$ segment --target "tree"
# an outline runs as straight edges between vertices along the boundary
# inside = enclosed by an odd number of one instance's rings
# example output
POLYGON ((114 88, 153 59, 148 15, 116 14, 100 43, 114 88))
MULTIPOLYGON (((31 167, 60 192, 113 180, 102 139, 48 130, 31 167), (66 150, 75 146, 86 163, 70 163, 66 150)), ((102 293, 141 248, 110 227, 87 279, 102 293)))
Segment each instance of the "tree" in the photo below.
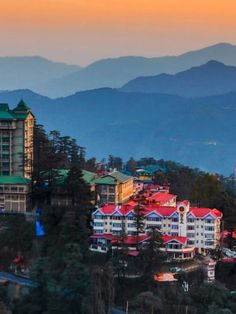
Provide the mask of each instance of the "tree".
POLYGON ((107 165, 109 169, 114 169, 121 170, 123 166, 123 163, 122 158, 113 156, 111 155, 109 155, 108 161, 108 165, 107 165))
POLYGON ((91 306, 89 311, 89 314, 109 314, 111 313, 111 309, 114 301, 114 285, 113 272, 111 263, 107 263, 104 267, 99 267, 97 266, 93 267, 91 278, 91 306))
POLYGON ((140 201, 134 208, 134 221, 133 221, 135 225, 136 229, 136 248, 138 252, 139 250, 139 240, 140 234, 143 234, 144 232, 144 213, 145 211, 143 205, 140 204, 140 201))
POLYGON ((135 159, 131 157, 127 162, 126 165, 126 169, 133 175, 135 174, 137 166, 137 162, 134 160, 135 159))
POLYGON ((155 228, 151 228, 150 232, 149 233, 150 237, 146 242, 146 244, 142 249, 140 253, 142 271, 144 279, 149 282, 152 282, 154 274, 155 274, 160 266, 161 262, 163 262, 163 255, 160 251, 160 246, 161 248, 163 241, 162 243, 161 235, 160 231, 155 228))
POLYGON ((132 312, 130 313, 140 314, 144 314, 142 313, 148 314, 152 314, 163 313, 163 306, 162 301, 159 297, 154 295, 153 292, 149 291, 147 291, 140 293, 131 303, 131 308, 132 312))

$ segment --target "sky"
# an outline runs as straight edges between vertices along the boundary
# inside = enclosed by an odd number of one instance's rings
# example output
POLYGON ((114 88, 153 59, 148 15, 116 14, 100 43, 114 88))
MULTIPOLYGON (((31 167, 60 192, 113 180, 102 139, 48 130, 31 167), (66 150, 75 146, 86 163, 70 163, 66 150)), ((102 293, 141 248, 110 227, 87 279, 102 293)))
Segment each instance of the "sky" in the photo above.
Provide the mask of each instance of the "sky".
POLYGON ((187 51, 205 47, 220 42, 225 42, 236 44, 236 0, 0 0, 0 56, 16 56, 39 55, 55 61, 60 61, 84 66, 98 59, 128 55, 135 55, 151 57, 156 56, 180 54, 187 51))

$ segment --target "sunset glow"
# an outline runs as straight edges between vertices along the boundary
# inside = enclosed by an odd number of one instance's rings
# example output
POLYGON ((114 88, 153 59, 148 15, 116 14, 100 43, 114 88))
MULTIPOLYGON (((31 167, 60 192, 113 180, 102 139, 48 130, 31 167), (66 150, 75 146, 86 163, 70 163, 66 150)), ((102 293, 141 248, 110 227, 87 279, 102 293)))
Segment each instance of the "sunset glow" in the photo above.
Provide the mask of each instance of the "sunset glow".
POLYGON ((235 43, 236 19, 235 21, 236 4, 235 0, 192 0, 188 1, 184 0, 39 0, 0 0, 0 37, 2 45, 1 55, 21 55, 40 54, 53 59, 84 64, 88 63, 98 58, 131 54, 136 55, 154 56, 166 54, 174 54, 201 47, 221 41, 235 43))

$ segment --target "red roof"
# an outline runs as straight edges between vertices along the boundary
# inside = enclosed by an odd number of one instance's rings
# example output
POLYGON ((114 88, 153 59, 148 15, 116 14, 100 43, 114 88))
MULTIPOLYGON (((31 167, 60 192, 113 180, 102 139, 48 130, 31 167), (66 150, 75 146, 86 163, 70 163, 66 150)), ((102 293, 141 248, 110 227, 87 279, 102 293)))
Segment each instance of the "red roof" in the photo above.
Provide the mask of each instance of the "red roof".
POLYGON ((140 252, 135 250, 127 250, 129 251, 125 254, 136 257, 137 256, 138 256, 140 252))
POLYGON ((208 215, 210 214, 214 217, 217 218, 221 218, 223 215, 220 211, 216 209, 204 208, 191 208, 189 212, 189 213, 193 214, 196 218, 203 218, 208 215))
POLYGON ((164 205, 170 201, 174 199, 176 199, 177 196, 172 194, 170 194, 166 192, 157 192, 155 193, 151 196, 147 197, 147 200, 151 201, 155 201, 159 203, 163 206, 164 205))
POLYGON ((164 217, 168 217, 172 215, 176 212, 176 208, 174 207, 160 206, 162 207, 156 206, 153 203, 152 205, 144 206, 144 215, 147 215, 153 212, 159 215, 164 217))
POLYGON ((165 235, 163 236, 162 237, 163 243, 165 244, 171 241, 173 241, 173 240, 183 244, 186 244, 187 240, 187 237, 183 237, 173 236, 165 235))
MULTIPOLYGON (((136 244, 138 240, 138 243, 140 243, 147 240, 151 238, 151 236, 147 235, 140 235, 139 234, 138 239, 137 238, 136 236, 128 236, 124 239, 124 243, 127 244, 136 244)), ((115 236, 114 237, 112 241, 113 244, 115 244, 119 241, 119 237, 115 236)))
POLYGON ((112 240, 114 236, 111 234, 96 234, 89 237, 92 239, 105 239, 112 240))

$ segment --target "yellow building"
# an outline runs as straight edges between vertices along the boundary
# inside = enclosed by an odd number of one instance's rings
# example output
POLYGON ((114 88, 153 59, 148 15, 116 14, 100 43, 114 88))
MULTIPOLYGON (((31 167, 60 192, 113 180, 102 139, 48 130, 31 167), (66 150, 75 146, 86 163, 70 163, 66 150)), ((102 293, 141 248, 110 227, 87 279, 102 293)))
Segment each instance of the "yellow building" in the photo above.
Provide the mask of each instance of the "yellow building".
POLYGON ((0 175, 11 176, 20 176, 28 178, 31 178, 33 165, 33 136, 35 119, 29 107, 21 100, 15 109, 10 110, 7 104, 0 104, 0 175))
POLYGON ((114 171, 114 172, 108 174, 96 180, 95 181, 97 197, 97 201, 102 204, 119 204, 123 203, 129 199, 134 194, 134 190, 133 177, 128 176, 118 171, 114 171))

